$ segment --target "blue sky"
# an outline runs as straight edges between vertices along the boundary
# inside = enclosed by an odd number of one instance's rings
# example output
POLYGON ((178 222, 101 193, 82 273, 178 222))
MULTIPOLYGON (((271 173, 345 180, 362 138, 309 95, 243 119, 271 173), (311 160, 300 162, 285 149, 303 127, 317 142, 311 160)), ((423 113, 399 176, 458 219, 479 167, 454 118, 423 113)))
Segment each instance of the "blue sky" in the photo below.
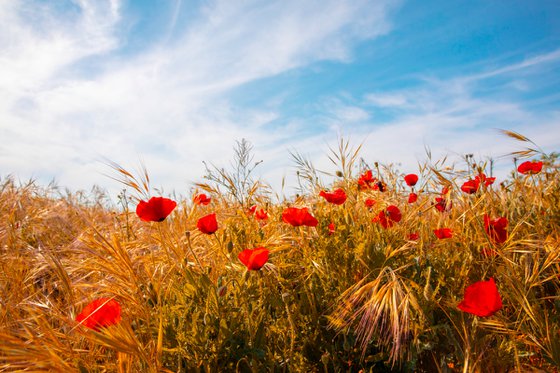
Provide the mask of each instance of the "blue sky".
POLYGON ((255 159, 263 160, 259 174, 278 191, 283 176, 293 186, 294 164, 288 153, 293 149, 309 157, 319 169, 334 170, 326 155, 341 134, 357 145, 363 142, 362 157, 368 162, 394 163, 404 172, 415 172, 426 158, 425 147, 431 148, 434 159, 447 155, 461 167, 461 155, 472 152, 480 159, 497 158, 496 173, 504 175, 511 167, 511 158, 498 158, 523 146, 499 134, 497 128, 515 130, 529 137, 547 151, 560 150, 560 1, 395 1, 285 0, 281 1, 217 0, 194 1, 166 0, 55 0, 51 1, 7 0, 0 2, 0 176, 13 175, 23 180, 31 177, 45 183, 54 178, 61 185, 76 189, 88 189, 94 184, 115 189, 114 182, 101 174, 111 172, 100 160, 108 158, 129 168, 137 167, 139 158, 145 161, 155 186, 185 194, 205 174, 202 160, 227 167, 235 140, 246 138, 255 145, 255 159))

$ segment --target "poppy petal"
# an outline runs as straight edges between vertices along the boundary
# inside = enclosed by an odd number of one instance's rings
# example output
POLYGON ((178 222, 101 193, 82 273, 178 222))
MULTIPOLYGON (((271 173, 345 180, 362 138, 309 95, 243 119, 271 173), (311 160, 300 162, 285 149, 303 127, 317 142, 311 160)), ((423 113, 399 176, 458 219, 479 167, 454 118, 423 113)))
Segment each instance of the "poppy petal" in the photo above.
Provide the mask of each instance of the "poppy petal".
POLYGON ((211 202, 211 198, 209 197, 205 194, 198 194, 193 198, 193 202, 198 205, 207 205, 211 202))
POLYGON ((394 205, 390 205, 384 210, 380 211, 378 215, 373 221, 380 223, 382 227, 386 229, 392 227, 396 223, 400 222, 402 215, 398 207, 394 205))
POLYGON ((208 234, 212 234, 217 231, 218 227, 218 226, 215 213, 211 213, 213 214, 210 214, 200 218, 197 223, 197 228, 203 233, 208 234))
POLYGON ((153 197, 147 202, 141 200, 138 204, 136 208, 136 213, 139 218, 144 221, 149 222, 160 222, 164 220, 174 210, 178 203, 170 199, 162 197, 153 197))
POLYGON ((287 223, 295 227, 304 225, 305 226, 309 226, 313 227, 317 226, 318 222, 316 218, 309 213, 307 208, 301 208, 289 207, 284 210, 282 214, 282 220, 287 223))
POLYGON ((319 195, 324 198, 327 202, 338 205, 342 205, 346 200, 347 196, 343 189, 340 189, 340 188, 335 190, 335 191, 331 193, 323 191, 321 191, 319 195))
POLYGON ((248 270, 257 270, 261 269, 268 260, 269 256, 269 250, 263 247, 259 247, 254 249, 246 249, 239 253, 238 257, 241 262, 246 266, 248 270))
POLYGON ((433 231, 437 238, 440 239, 444 239, 451 238, 452 236, 452 230, 449 228, 443 228, 439 229, 436 229, 433 231))
POLYGON ((415 174, 409 174, 404 177, 404 178, 407 185, 413 187, 411 186, 415 186, 418 180, 418 176, 415 174))
POLYGON ((540 172, 542 170, 543 162, 539 161, 540 162, 531 161, 527 161, 522 163, 518 166, 518 172, 524 174, 536 174, 540 172))
POLYGON ((415 193, 410 193, 408 198, 408 202, 409 204, 412 203, 416 202, 418 198, 418 195, 415 193))
POLYGON ((502 301, 496 285, 493 278, 491 278, 487 281, 480 281, 471 285, 466 288, 463 300, 459 303, 458 308, 463 311, 469 313, 482 317, 486 317, 491 316, 502 308, 502 301))
POLYGON ((121 308, 118 302, 110 298, 98 298, 88 304, 76 318, 76 321, 88 328, 98 331, 102 328, 117 324, 121 319, 121 308))
POLYGON ((484 215, 484 222, 485 230, 490 239, 499 244, 504 243, 508 238, 508 234, 507 230, 508 220, 504 217, 500 217, 496 219, 491 219, 488 215, 484 215))

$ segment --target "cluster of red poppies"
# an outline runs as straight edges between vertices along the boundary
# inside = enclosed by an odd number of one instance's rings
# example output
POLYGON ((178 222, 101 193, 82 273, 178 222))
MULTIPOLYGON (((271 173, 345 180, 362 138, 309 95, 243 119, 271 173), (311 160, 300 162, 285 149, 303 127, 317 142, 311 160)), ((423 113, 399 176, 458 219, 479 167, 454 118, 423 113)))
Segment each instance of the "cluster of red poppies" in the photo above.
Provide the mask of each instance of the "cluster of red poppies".
MULTIPOLYGON (((479 281, 472 284, 465 289, 464 297, 457 307, 461 310, 482 317, 491 316, 502 308, 502 301, 494 280, 491 278, 486 281, 479 281)), ((508 236, 506 228, 508 224, 507 218, 503 217, 492 219, 486 214, 484 220, 485 230, 490 239, 495 243, 500 244, 506 241, 508 236)), ((373 220, 378 223, 386 229, 391 227, 402 219, 402 214, 396 205, 390 205, 379 213, 373 220)), ((469 194, 477 193, 481 187, 487 188, 495 182, 495 177, 488 177, 481 173, 474 178, 464 183, 461 190, 469 194)), ((449 187, 444 187, 439 197, 436 197, 433 206, 441 213, 449 211, 452 207, 449 187)), ((372 176, 371 171, 367 171, 358 180, 360 190, 369 189, 380 190, 379 185, 384 185, 372 176)), ((417 201, 418 197, 414 190, 419 178, 416 174, 407 174, 404 178, 405 182, 411 189, 408 199, 408 203, 413 203, 417 201)), ((539 173, 542 166, 542 162, 526 162, 517 170, 521 173, 539 173)), ((453 233, 451 228, 443 228, 433 229, 435 236, 439 239, 451 238, 453 233)), ((411 232, 408 238, 412 241, 419 240, 418 232, 411 232)), ((365 203, 370 208, 374 205, 369 198, 365 203)))
MULTIPOLYGON (((491 278, 486 281, 478 281, 465 288, 464 299, 457 305, 460 310, 482 317, 489 317, 502 308, 502 301, 494 280, 491 278)), ((76 318, 79 323, 91 329, 98 331, 102 328, 119 323, 121 316, 121 308, 118 302, 111 298, 99 298, 89 303, 76 318)), ((175 201, 162 197, 153 197, 146 202, 142 200, 137 204, 136 213, 143 222, 162 222, 178 206, 175 201)), ((508 237, 507 227, 509 221, 504 217, 492 218, 485 214, 484 219, 484 229, 492 243, 498 245, 507 241, 508 237)), ((305 208, 287 207, 282 214, 282 221, 296 227, 301 226, 316 227, 319 221, 305 208)), ((238 258, 249 270, 260 270, 269 260, 269 250, 263 247, 258 247, 253 249, 245 249, 239 253, 238 258)), ((390 204, 372 220, 387 229, 401 221, 402 215, 398 207, 390 204)), ((481 188, 487 188, 494 183, 495 177, 487 177, 483 172, 462 184, 461 189, 466 194, 476 194, 481 188)), ((387 187, 383 181, 373 177, 372 171, 368 170, 358 178, 358 189, 385 192, 387 187)), ((215 212, 199 218, 196 226, 202 233, 211 234, 217 231, 218 225, 215 212)), ((328 202, 337 205, 343 205, 348 197, 343 189, 339 188, 332 192, 322 191, 318 194, 328 202)), ((441 213, 451 210, 452 206, 449 196, 450 191, 448 187, 444 187, 440 195, 432 205, 441 213)), ((527 161, 517 166, 518 173, 532 175, 542 171, 543 162, 527 161)), ((415 203, 419 196, 413 191, 419 177, 415 174, 404 175, 404 181, 411 189, 407 203, 415 203)), ((256 220, 263 222, 268 219, 268 213, 254 205, 249 210, 249 214, 254 215, 256 220)), ((433 231, 438 239, 452 238, 451 228, 438 228, 433 231)), ((212 199, 204 194, 196 194, 192 201, 198 205, 208 205, 212 199)), ((367 198, 364 203, 370 209, 377 203, 374 199, 367 198)), ((419 240, 418 232, 411 232, 408 238, 413 241, 419 240)), ((336 228, 332 221, 328 226, 329 234, 333 234, 336 228)))
POLYGON ((382 192, 386 191, 386 185, 383 181, 373 177, 373 174, 371 170, 368 170, 358 178, 358 188, 361 190, 365 190, 369 189, 374 190, 378 190, 382 192))
MULTIPOLYGON (((458 308, 465 312, 471 313, 481 317, 487 317, 492 315, 502 308, 502 301, 496 285, 494 279, 491 278, 486 281, 480 281, 473 284, 466 288, 463 301, 459 303, 458 308)), ((507 227, 509 223, 507 217, 500 217, 492 219, 489 215, 484 214, 484 225, 485 231, 491 242, 496 245, 502 244, 507 241, 508 237, 507 227)), ((462 185, 461 190, 468 194, 473 194, 479 191, 481 187, 486 188, 490 186, 495 181, 495 177, 487 177, 481 173, 473 179, 467 181, 462 185)), ((529 175, 537 174, 542 171, 543 162, 527 161, 520 164, 517 169, 518 173, 529 175)), ((491 256, 496 255, 496 250, 485 248, 482 253, 486 256, 491 256)))

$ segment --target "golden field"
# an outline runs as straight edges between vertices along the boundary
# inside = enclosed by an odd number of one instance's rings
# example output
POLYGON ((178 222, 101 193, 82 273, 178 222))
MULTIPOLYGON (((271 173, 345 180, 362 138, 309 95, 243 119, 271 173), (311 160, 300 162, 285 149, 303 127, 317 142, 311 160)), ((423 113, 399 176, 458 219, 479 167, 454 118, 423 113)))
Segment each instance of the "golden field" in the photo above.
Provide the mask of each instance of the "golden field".
POLYGON ((523 136, 507 131, 524 146, 512 159, 510 176, 485 184, 482 174, 491 175, 492 164, 467 156, 453 167, 448 160, 428 160, 413 170, 399 170, 361 160, 359 150, 343 139, 331 153, 333 184, 321 185, 321 174, 302 155, 294 154, 300 185, 300 195, 289 199, 279 198, 264 184, 252 178, 254 167, 248 142, 238 142, 232 171, 209 166, 205 180, 186 196, 165 196, 178 204, 162 222, 142 221, 136 213, 137 204, 158 195, 145 171, 134 174, 113 163, 113 176, 126 187, 115 205, 104 192, 70 193, 53 186, 17 183, 11 178, 0 179, 0 372, 225 372, 474 372, 557 371, 560 366, 560 179, 557 155, 542 152, 523 136), (502 303, 487 316, 477 316, 458 308, 471 284, 494 279, 502 303), (119 303, 119 319, 103 328, 90 328, 76 319, 89 303, 101 297, 119 303), (317 221, 317 226, 293 226, 285 221, 287 207, 305 207, 317 221), (243 249, 266 248, 269 256, 263 267, 250 269, 238 258, 243 249), (215 212, 218 230, 204 234, 197 225, 199 219, 215 212), (519 173, 516 168, 527 159, 544 162, 539 172, 519 173), (341 204, 330 203, 319 194, 342 189, 346 197, 341 204), (461 188, 478 175, 480 183, 469 194, 461 188), (412 187, 405 182, 405 174, 418 174, 419 181, 412 187), (449 228, 452 237, 439 239, 433 230, 449 228), (202 193, 211 199, 207 205, 193 202, 193 197, 202 193), (370 169, 375 180, 364 184, 364 175, 370 169), (389 206, 398 207, 400 218, 394 218, 389 206), (417 200, 409 203, 410 192, 417 193, 417 200), (501 228, 488 228, 500 219, 501 228))

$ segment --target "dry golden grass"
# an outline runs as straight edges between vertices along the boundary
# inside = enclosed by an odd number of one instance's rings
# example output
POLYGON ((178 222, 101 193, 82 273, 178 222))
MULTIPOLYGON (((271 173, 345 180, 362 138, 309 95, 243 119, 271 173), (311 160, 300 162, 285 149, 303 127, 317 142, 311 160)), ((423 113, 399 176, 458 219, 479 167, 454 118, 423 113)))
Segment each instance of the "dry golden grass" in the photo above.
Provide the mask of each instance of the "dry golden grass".
POLYGON ((417 173, 421 178, 414 190, 420 195, 416 203, 407 204, 409 189, 404 182, 402 172, 375 164, 370 168, 359 156, 359 149, 342 140, 332 152, 334 185, 322 186, 319 172, 303 156, 293 154, 299 169, 301 193, 294 201, 272 202, 270 188, 250 178, 254 167, 248 142, 239 142, 233 171, 208 166, 207 182, 196 186, 213 198, 209 206, 194 205, 190 199, 176 198, 179 206, 161 223, 140 221, 134 211, 139 200, 155 194, 144 169, 136 175, 113 163, 114 177, 128 187, 114 207, 103 193, 61 193, 55 186, 21 185, 8 178, 0 181, 0 371, 117 372, 325 371, 507 372, 512 371, 557 371, 560 364, 560 180, 556 155, 545 155, 524 136, 506 130, 505 134, 532 146, 515 154, 543 158, 543 172, 533 175, 512 174, 471 196, 460 191, 461 183, 490 168, 468 156, 466 171, 447 165, 447 160, 431 161, 405 173, 417 173), (492 277, 496 280, 504 307, 491 317, 477 317, 456 308, 469 284, 492 277), (96 333, 75 321, 76 317, 89 302, 103 296, 120 302, 123 320, 96 333), (287 206, 308 207, 320 223, 315 227, 293 227, 283 222, 280 215, 287 206), (244 249, 264 246, 270 250, 270 261, 259 271, 248 271, 236 256, 244 249), (500 245, 493 242, 485 231, 484 215, 508 218, 508 239, 500 245), (386 230, 371 220, 390 204, 400 207, 402 220, 386 230), (359 190, 357 178, 367 168, 386 183, 387 191, 359 190), (213 235, 202 234, 196 227, 198 218, 215 211, 220 229, 213 235), (333 205, 318 196, 320 190, 341 187, 349 197, 343 205, 333 205), (445 185, 451 190, 444 198, 453 205, 449 211, 439 212, 432 205, 445 185), (247 210, 253 203, 268 211, 269 220, 257 221, 247 210), (432 230, 445 227, 453 229, 451 239, 438 240, 432 230), (370 210, 363 202, 369 197, 377 201, 370 210), (408 240, 413 231, 419 235, 418 240, 408 240), (335 223, 336 231, 330 234, 328 224, 335 223))

